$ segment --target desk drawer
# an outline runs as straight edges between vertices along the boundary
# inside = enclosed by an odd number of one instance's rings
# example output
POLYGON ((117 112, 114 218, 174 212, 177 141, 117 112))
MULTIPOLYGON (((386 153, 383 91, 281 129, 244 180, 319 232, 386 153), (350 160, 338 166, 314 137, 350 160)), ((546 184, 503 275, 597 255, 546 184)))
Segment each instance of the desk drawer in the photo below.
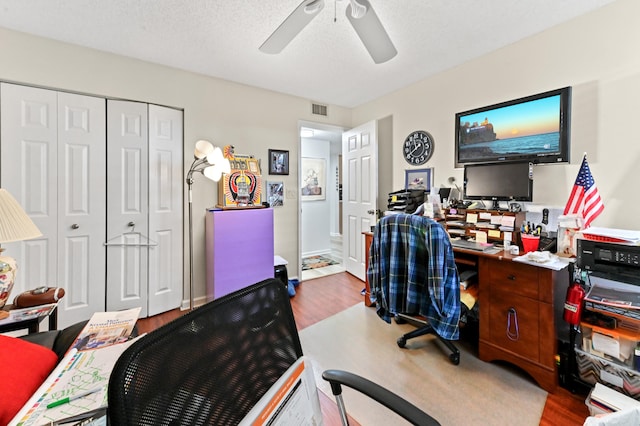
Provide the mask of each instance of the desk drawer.
POLYGON ((537 267, 521 264, 514 262, 508 261, 490 260, 488 266, 488 273, 491 289, 502 290, 538 300, 538 290, 539 276, 537 267))
POLYGON ((503 349, 512 352, 535 362, 539 362, 539 303, 525 297, 513 295, 509 292, 499 291, 492 291, 489 309, 489 323, 490 334, 489 341, 503 349))

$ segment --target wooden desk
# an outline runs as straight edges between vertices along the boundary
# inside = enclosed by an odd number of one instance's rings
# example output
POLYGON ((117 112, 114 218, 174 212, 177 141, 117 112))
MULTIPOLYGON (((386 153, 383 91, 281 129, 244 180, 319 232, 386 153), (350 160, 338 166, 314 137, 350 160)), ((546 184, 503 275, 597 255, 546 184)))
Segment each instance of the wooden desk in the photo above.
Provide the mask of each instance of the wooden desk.
POLYGON ((370 285, 368 279, 367 273, 368 267, 368 261, 370 248, 373 238, 373 232, 363 232, 365 240, 365 283, 365 287, 364 302, 365 306, 370 307, 375 305, 375 303, 372 303, 370 299, 370 285))
MULTIPOLYGON (((545 268, 512 261, 515 256, 502 252, 490 254, 470 250, 454 248, 456 263, 478 267, 479 313, 479 358, 484 361, 503 360, 518 366, 531 375, 542 388, 551 393, 555 393, 558 383, 558 375, 556 363, 557 346, 555 313, 554 306, 558 306, 569 284, 569 275, 566 270, 557 271, 545 268)), ((369 282, 365 281, 365 306, 373 306, 369 298, 370 292, 369 282)), ((367 257, 373 234, 364 232, 367 257)))

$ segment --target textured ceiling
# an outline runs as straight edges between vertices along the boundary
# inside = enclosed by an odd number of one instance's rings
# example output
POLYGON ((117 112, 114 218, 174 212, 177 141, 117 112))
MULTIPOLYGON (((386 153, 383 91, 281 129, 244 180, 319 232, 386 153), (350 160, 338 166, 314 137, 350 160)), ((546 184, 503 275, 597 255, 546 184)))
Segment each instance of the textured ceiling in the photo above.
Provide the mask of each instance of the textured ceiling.
POLYGON ((302 97, 318 102, 353 107, 517 41, 609 3, 614 0, 369 0, 398 50, 398 56, 387 62, 376 66, 344 15, 348 0, 326 0, 325 9, 278 55, 264 54, 257 49, 302 0, 0 0, 0 26, 58 40, 302 97))

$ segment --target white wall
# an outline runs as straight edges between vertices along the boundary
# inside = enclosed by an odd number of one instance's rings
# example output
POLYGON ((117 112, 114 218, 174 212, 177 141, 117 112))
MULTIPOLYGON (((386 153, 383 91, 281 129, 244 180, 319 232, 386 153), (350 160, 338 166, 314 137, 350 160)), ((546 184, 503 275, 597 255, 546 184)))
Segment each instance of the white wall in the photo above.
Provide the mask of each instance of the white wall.
MULTIPOLYGON (((331 222, 331 210, 335 202, 334 190, 335 186, 335 179, 331 164, 331 147, 329 141, 310 138, 302 138, 301 143, 301 157, 305 157, 323 159, 326 161, 326 177, 325 182, 321 184, 326 196, 324 200, 302 201, 301 206, 302 211, 301 230, 302 245, 301 254, 303 257, 317 254, 329 253, 331 249, 330 244, 331 222)), ((304 170, 302 172, 304 178, 304 170)))
POLYGON ((329 231, 331 235, 336 235, 340 234, 340 219, 338 179, 339 179, 338 171, 341 158, 342 148, 341 143, 336 142, 330 144, 330 155, 328 175, 328 181, 329 181, 327 190, 330 197, 329 215, 330 219, 330 229, 329 231))
POLYGON ((594 12, 410 86, 354 109, 354 125, 393 114, 393 188, 401 188, 404 183, 404 172, 409 166, 401 156, 401 144, 411 131, 421 129, 429 131, 435 138, 434 154, 426 166, 434 167, 435 185, 447 184, 447 178, 452 175, 461 184, 463 168, 454 169, 454 113, 566 86, 573 86, 571 144, 571 164, 536 166, 534 172, 534 204, 564 207, 581 163, 583 153, 587 152, 591 170, 605 205, 605 211, 594 221, 593 226, 639 229, 635 212, 640 211, 640 199, 634 193, 640 162, 640 133, 635 130, 640 110, 640 56, 636 51, 640 35, 637 19, 640 14, 640 3, 636 0, 619 0, 594 12))
MULTIPOLYGON (((97 95, 155 103, 184 109, 184 168, 186 173, 192 161, 195 141, 206 138, 219 146, 233 144, 237 154, 252 154, 261 159, 263 171, 268 169, 268 148, 290 150, 290 174, 286 176, 263 176, 264 180, 282 180, 287 191, 284 207, 274 209, 275 252, 290 262, 291 275, 296 275, 298 254, 298 170, 299 144, 298 121, 302 120, 351 127, 351 110, 329 105, 329 117, 311 115, 311 101, 136 60, 41 38, 0 28, 0 80, 97 95)), ((198 174, 193 185, 194 237, 194 284, 196 297, 205 296, 204 224, 205 208, 212 206, 217 202, 217 185, 198 174)), ((189 294, 186 186, 185 182, 184 190, 185 220, 184 263, 185 267, 184 284, 189 294)))

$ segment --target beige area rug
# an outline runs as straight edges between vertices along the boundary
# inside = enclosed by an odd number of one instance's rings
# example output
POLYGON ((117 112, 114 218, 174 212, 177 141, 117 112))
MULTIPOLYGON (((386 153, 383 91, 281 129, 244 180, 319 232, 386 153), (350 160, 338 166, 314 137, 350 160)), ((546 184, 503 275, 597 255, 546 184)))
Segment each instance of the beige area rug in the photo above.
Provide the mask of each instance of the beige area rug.
MULTIPOLYGON (((418 406, 444 425, 539 425, 547 394, 533 380, 507 365, 483 362, 461 344, 457 345, 461 351, 461 360, 458 366, 453 365, 437 340, 433 335, 408 340, 406 349, 398 348, 396 341, 401 335, 416 328, 408 324, 387 324, 376 315, 375 309, 359 304, 320 322, 302 330, 300 336, 304 354, 312 359, 318 387, 333 399, 330 387, 321 377, 322 370, 331 369, 347 370, 365 377, 389 389, 418 406)), ((403 420, 382 406, 348 388, 342 388, 347 412, 362 425, 405 424, 403 420)))

